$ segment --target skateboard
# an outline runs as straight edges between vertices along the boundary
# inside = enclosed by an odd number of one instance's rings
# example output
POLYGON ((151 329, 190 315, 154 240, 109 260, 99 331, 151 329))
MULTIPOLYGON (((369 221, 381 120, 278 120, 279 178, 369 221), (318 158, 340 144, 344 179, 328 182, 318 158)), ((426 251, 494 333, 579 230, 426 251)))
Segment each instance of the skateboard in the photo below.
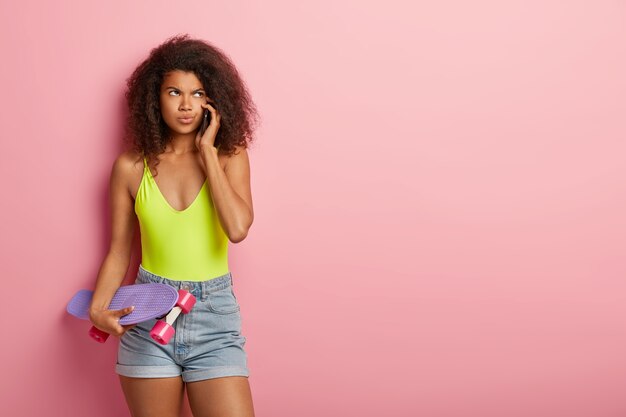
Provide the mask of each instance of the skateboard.
MULTIPOLYGON (((168 344, 175 332, 172 325, 180 313, 188 314, 196 303, 196 298, 186 290, 177 290, 167 284, 149 283, 121 286, 115 293, 108 307, 111 310, 117 310, 132 306, 136 307, 133 311, 119 319, 119 325, 130 325, 165 316, 165 321, 158 320, 150 332, 151 338, 160 344, 164 345, 168 344)), ((89 309, 93 295, 93 291, 87 290, 80 290, 72 298, 67 306, 67 312, 80 319, 89 320, 89 309)), ((93 326, 89 331, 89 335, 98 342, 103 343, 107 340, 109 334, 93 326)))

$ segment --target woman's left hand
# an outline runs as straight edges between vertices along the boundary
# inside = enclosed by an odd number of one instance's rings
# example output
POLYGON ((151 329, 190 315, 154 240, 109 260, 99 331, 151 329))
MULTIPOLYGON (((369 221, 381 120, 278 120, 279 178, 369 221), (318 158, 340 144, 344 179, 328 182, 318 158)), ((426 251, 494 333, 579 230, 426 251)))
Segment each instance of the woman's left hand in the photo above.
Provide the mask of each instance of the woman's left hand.
POLYGON ((202 107, 209 110, 211 114, 210 123, 206 129, 203 135, 200 134, 200 126, 198 129, 195 140, 196 147, 200 150, 202 150, 208 147, 213 147, 217 133, 219 129, 221 117, 215 108, 210 104, 208 98, 206 104, 201 104, 202 107))

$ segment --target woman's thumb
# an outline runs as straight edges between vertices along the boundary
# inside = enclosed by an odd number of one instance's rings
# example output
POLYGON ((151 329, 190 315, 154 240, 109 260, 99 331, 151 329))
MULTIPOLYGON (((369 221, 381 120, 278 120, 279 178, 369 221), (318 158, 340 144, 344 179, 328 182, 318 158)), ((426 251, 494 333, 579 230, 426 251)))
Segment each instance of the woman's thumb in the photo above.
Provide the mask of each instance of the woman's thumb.
POLYGON ((134 306, 130 306, 116 311, 116 316, 117 316, 121 317, 130 313, 134 310, 134 306))

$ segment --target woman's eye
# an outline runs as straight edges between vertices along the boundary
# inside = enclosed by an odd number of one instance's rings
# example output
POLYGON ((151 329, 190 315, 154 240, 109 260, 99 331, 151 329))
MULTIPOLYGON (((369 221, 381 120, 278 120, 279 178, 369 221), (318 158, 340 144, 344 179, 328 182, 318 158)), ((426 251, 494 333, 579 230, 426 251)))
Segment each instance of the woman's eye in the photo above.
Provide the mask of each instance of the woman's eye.
MULTIPOLYGON (((198 96, 202 96, 205 94, 201 92, 197 92, 193 94, 195 94, 200 95, 198 96)), ((170 93, 171 96, 171 93, 174 93, 178 94, 180 92, 173 90, 171 90, 170 93)))

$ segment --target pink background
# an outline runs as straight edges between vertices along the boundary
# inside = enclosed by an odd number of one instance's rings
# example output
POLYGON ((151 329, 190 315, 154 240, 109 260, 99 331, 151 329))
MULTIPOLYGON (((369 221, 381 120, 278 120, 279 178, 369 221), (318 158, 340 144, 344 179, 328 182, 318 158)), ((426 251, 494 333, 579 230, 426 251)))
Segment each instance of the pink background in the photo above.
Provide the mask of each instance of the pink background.
MULTIPOLYGON (((474 416, 625 416, 626 351, 625 208, 626 6, 623 1, 317 1, 209 2, 205 0, 177 3, 161 1, 69 2, 1 2, 1 148, 2 232, 0 236, 4 285, 1 405, 5 415, 112 416, 129 415, 114 370, 117 339, 100 346, 87 338, 88 323, 69 317, 63 309, 73 292, 92 287, 109 242, 108 180, 113 159, 120 153, 125 79, 151 49, 177 32, 213 41, 234 59, 259 107, 264 122, 250 151, 255 222, 246 240, 230 247, 230 261, 243 316, 256 416, 474 416)), ((127 278, 134 277, 139 260, 137 250, 127 278)))

